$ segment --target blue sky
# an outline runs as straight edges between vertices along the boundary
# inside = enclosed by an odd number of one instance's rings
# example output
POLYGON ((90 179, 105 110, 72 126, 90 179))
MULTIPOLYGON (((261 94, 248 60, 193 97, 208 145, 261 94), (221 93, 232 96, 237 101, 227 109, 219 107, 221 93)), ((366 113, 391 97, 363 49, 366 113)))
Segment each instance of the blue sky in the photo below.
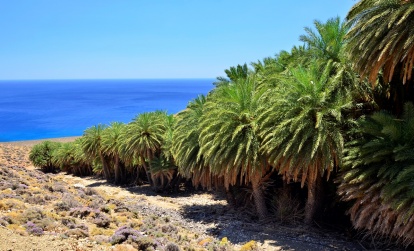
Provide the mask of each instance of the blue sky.
POLYGON ((242 0, 113 0, 18 0, 2 1, 0 8, 0 79, 43 79, 136 78, 213 78, 224 75, 224 69, 238 64, 249 63, 275 54, 282 50, 290 50, 292 46, 302 44, 297 38, 304 33, 303 28, 307 26, 312 27, 314 19, 325 21, 331 17, 339 16, 343 18, 356 0, 310 0, 287 1, 265 0, 246 1, 242 0))

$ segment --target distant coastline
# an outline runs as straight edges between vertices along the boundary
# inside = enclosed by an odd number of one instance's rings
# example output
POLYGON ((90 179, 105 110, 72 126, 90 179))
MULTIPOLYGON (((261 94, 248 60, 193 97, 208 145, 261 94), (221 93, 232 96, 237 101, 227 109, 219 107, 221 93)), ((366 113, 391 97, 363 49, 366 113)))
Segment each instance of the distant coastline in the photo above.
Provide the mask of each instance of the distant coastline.
POLYGON ((30 140, 10 141, 4 142, 0 142, 0 145, 6 145, 4 144, 19 146, 26 146, 31 147, 35 145, 44 141, 61 142, 61 143, 72 142, 81 137, 82 136, 71 136, 73 137, 69 137, 51 138, 42 139, 30 140))
POLYGON ((46 138, 57 138, 81 135, 85 129, 98 124, 109 124, 116 121, 126 123, 132 121, 134 117, 141 113, 159 110, 167 111, 170 115, 185 109, 188 102, 201 94, 206 95, 213 87, 214 79, 91 79, 83 80, 75 79, 73 80, 0 80, 0 122, 0 142, 5 142, 34 140, 46 138))

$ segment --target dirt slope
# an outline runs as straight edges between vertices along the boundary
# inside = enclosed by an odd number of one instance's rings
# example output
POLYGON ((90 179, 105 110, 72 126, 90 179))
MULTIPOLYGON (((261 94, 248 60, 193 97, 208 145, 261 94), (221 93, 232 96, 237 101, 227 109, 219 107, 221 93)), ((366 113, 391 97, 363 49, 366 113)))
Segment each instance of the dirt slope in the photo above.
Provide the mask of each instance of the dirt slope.
POLYGON ((0 250, 134 250, 147 248, 147 250, 167 250, 175 245, 183 250, 239 250, 243 248, 247 250, 361 250, 360 246, 337 233, 332 233, 319 229, 304 229, 302 225, 286 227, 274 222, 258 223, 255 219, 228 208, 226 201, 221 197, 208 193, 183 193, 176 195, 160 195, 153 192, 148 186, 136 187, 118 187, 96 178, 80 178, 62 173, 56 174, 44 174, 31 166, 27 158, 32 142, 21 142, 17 143, 0 143, 0 250), (124 241, 116 239, 126 231, 134 238, 128 237, 124 241), (45 230, 38 237, 36 230, 39 225, 45 230), (28 221, 32 222, 34 226, 30 225, 28 221))

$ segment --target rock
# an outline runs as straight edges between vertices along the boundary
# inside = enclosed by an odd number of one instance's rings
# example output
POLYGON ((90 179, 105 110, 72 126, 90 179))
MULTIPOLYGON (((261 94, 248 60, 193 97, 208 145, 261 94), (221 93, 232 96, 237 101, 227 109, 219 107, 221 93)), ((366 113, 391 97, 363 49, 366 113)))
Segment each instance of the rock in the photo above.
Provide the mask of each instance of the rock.
POLYGON ((113 250, 116 251, 139 251, 132 246, 133 245, 127 244, 118 244, 113 247, 113 250))
POLYGON ((86 187, 82 184, 78 183, 77 183, 73 185, 74 188, 83 189, 86 187))

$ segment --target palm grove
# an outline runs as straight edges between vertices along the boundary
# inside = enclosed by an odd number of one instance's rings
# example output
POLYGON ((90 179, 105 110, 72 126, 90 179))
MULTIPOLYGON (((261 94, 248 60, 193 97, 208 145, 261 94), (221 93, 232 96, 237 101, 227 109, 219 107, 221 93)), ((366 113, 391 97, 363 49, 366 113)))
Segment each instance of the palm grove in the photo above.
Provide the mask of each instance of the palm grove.
POLYGON ((304 222, 310 225, 331 201, 348 201, 346 212, 355 228, 394 238, 407 244, 414 243, 414 105, 414 84, 412 78, 414 59, 414 24, 414 3, 410 1, 374 1, 362 0, 355 4, 343 23, 338 17, 325 22, 315 21, 313 27, 305 29, 305 34, 299 38, 304 44, 251 64, 238 65, 225 71, 227 77, 218 77, 213 90, 206 96, 200 96, 189 102, 186 109, 173 116, 161 111, 142 113, 126 124, 116 122, 106 126, 97 125, 85 130, 84 135, 73 142, 60 144, 47 141, 33 147, 30 156, 33 164, 50 172, 57 168, 78 175, 97 174, 116 184, 149 184, 157 191, 176 191, 183 186, 224 191, 231 207, 254 205, 259 219, 280 215, 280 210, 290 208, 298 192, 295 186, 307 192, 300 207, 304 209, 304 222), (275 198, 289 198, 282 207, 274 207, 275 198), (333 195, 327 199, 327 194, 333 191, 333 195))

